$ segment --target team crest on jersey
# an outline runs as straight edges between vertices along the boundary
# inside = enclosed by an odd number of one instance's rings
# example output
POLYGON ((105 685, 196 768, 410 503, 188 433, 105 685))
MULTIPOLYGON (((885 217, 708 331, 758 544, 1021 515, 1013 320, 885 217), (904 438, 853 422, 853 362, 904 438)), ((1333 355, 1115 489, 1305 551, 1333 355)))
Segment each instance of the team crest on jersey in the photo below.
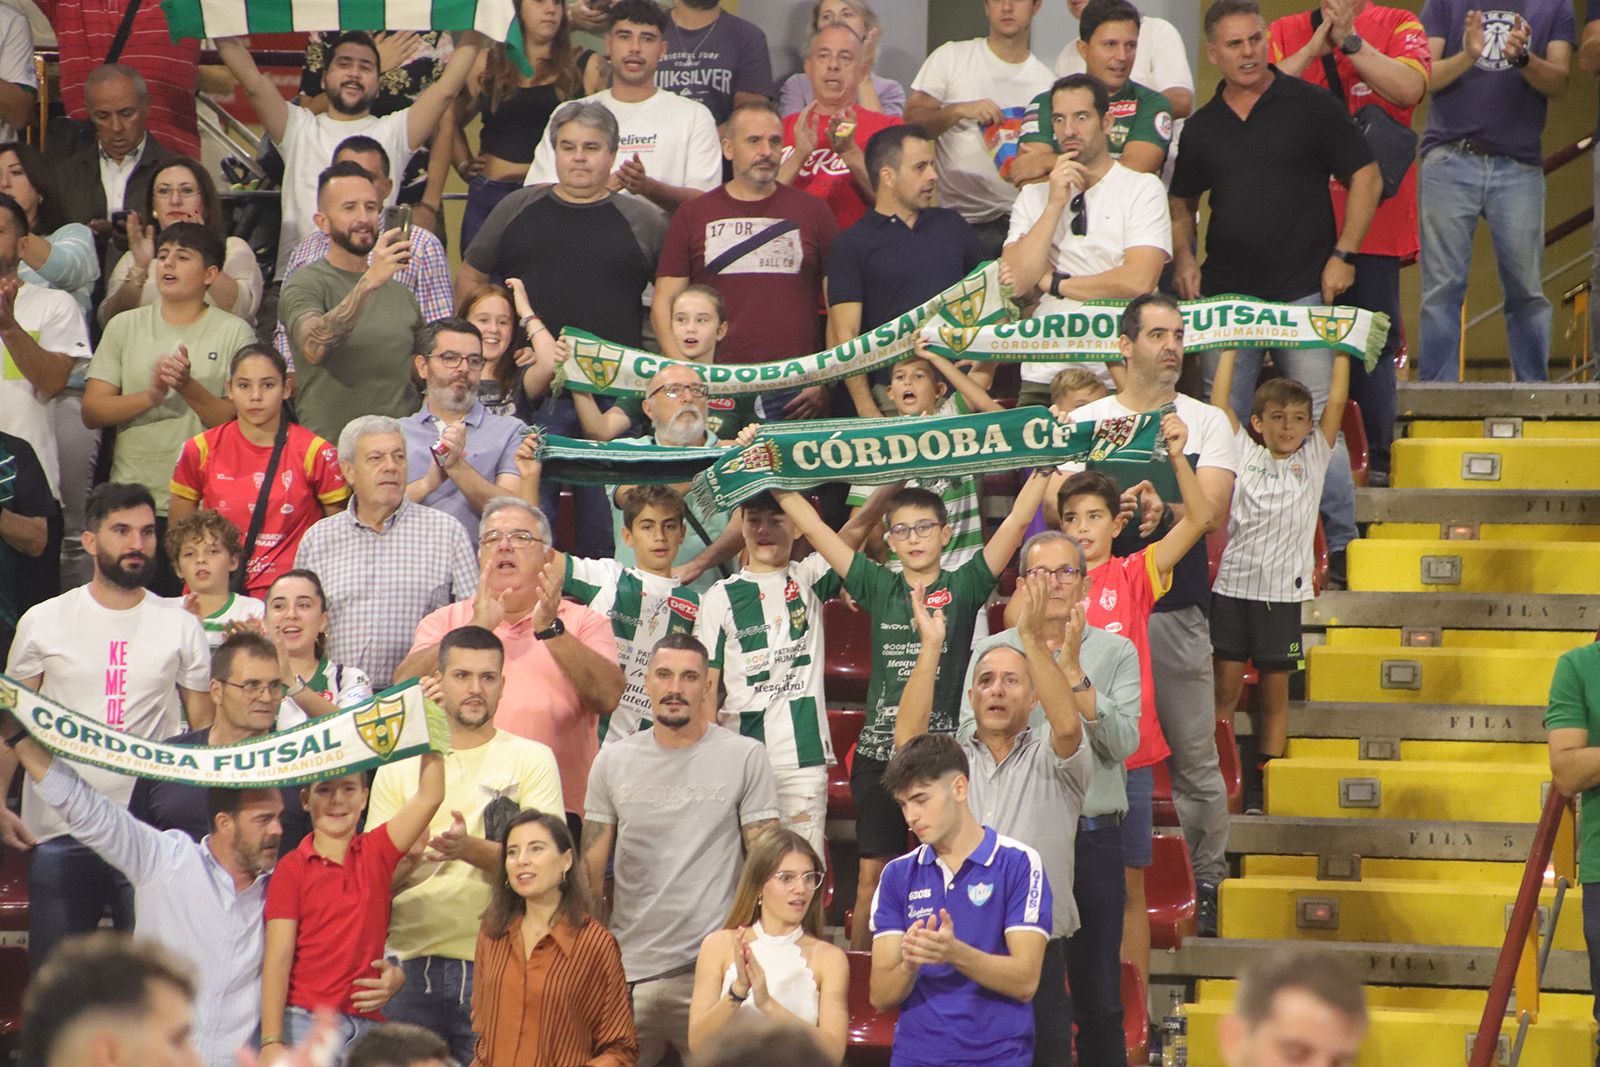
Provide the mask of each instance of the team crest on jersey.
POLYGON ((691 621, 697 619, 698 607, 695 603, 683 598, 674 596, 668 598, 669 610, 674 613, 691 621))
POLYGON ((1162 138, 1170 140, 1173 129, 1173 119, 1169 112, 1163 111, 1157 113, 1154 119, 1154 124, 1156 131, 1162 138))
POLYGON ((1305 472, 1304 466, 1300 462, 1296 461, 1290 464, 1289 470, 1292 476, 1296 478, 1300 478, 1304 476, 1305 472))
POLYGON ((1116 591, 1110 588, 1105 588, 1101 593, 1099 599, 1100 607, 1106 611, 1111 611, 1115 609, 1118 599, 1116 591))
POLYGON ((951 604, 953 597, 949 589, 943 589, 928 593, 925 597, 925 608, 929 610, 939 609, 947 607, 951 604))
POLYGON ((975 883, 967 887, 968 900, 976 907, 982 907, 991 899, 993 892, 993 883, 975 883))
POLYGON ((1322 340, 1332 344, 1342 341, 1350 332, 1354 326, 1358 312, 1354 307, 1330 307, 1323 311, 1314 310, 1309 312, 1309 317, 1312 328, 1322 340))

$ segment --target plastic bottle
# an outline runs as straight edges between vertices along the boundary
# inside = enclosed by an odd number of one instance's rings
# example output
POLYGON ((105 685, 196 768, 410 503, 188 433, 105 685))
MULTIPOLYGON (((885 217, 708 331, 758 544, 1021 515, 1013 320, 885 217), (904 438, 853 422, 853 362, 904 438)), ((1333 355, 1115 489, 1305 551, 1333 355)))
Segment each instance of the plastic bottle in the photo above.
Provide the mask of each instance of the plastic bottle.
POLYGON ((1187 1067, 1187 1024, 1185 1004, 1182 991, 1173 990, 1168 1010, 1162 1021, 1162 1067, 1187 1067))

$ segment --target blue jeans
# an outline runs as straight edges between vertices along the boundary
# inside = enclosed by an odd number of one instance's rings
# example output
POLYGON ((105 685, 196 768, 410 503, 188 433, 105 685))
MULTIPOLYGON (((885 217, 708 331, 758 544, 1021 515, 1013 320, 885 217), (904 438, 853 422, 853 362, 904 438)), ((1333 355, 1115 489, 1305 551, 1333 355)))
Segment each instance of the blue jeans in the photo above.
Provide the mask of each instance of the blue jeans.
POLYGON ((1122 828, 1115 826, 1077 833, 1073 891, 1080 915, 1081 927, 1066 941, 1066 974, 1072 991, 1069 1005, 1078 1027, 1077 1043, 1078 1063, 1100 1067, 1126 1067, 1126 1047, 1123 1026, 1120 951, 1126 890, 1122 828))
POLYGON ((431 1031, 447 1041, 453 1058, 462 1065, 470 1064, 474 1059, 477 1037, 472 1027, 473 962, 438 956, 426 956, 400 962, 405 978, 404 987, 383 1007, 386 1020, 413 1024, 431 1031))
POLYGON ((61 836, 38 844, 28 853, 29 935, 30 964, 35 974, 58 942, 71 935, 95 930, 109 905, 115 929, 132 932, 134 925, 134 890, 122 873, 70 836, 61 836))
MULTIPOLYGON (((1066 937, 1052 937, 1047 942, 1042 962, 1039 984, 1032 1002, 1035 1023, 1034 1050, 1031 1067, 1072 1067, 1072 994, 1068 993, 1066 970, 1066 937)), ((1085 1060, 1080 1057, 1081 1062, 1087 1064, 1097 1061, 1085 1060)))
MULTIPOLYGON (((335 1012, 336 1050, 332 1067, 341 1067, 349 1053, 350 1045, 365 1032, 377 1025, 372 1019, 335 1012)), ((293 1048, 303 1043, 311 1030, 314 1020, 313 1012, 290 1004, 285 1011, 283 1040, 286 1046, 293 1048)))
POLYGON ((495 207, 509 194, 523 187, 522 181, 493 180, 478 176, 469 181, 460 234, 460 252, 464 256, 472 240, 495 207))
MULTIPOLYGON (((1313 398, 1313 419, 1320 419, 1331 383, 1333 356, 1331 349, 1241 349, 1237 351, 1229 403, 1241 424, 1249 425, 1252 400, 1267 351, 1272 351, 1275 364, 1280 372, 1306 386, 1313 398)), ((1354 485, 1351 477, 1348 451, 1341 435, 1333 452, 1320 505, 1328 551, 1343 550, 1356 537, 1354 485)), ((1202 353, 1202 367, 1205 390, 1208 398, 1221 357, 1220 352, 1202 353)), ((1313 306, 1322 304, 1321 293, 1288 302, 1296 305, 1313 306)))
POLYGON ((1400 259, 1394 256, 1358 255, 1355 283, 1340 299, 1341 303, 1384 313, 1390 317, 1391 329, 1373 370, 1369 373, 1360 361, 1352 360, 1350 370, 1350 395, 1359 405, 1368 442, 1369 469, 1379 472, 1389 472, 1397 403, 1394 355, 1398 348, 1401 329, 1401 315, 1399 291, 1400 259))
POLYGON ((1547 380, 1552 311, 1542 287, 1545 182, 1542 168, 1506 157, 1471 154, 1456 143, 1431 148, 1419 165, 1421 302, 1419 371, 1422 381, 1458 381, 1462 309, 1466 291, 1475 231, 1480 217, 1487 221, 1504 298, 1504 311, 1511 365, 1517 380, 1547 380))

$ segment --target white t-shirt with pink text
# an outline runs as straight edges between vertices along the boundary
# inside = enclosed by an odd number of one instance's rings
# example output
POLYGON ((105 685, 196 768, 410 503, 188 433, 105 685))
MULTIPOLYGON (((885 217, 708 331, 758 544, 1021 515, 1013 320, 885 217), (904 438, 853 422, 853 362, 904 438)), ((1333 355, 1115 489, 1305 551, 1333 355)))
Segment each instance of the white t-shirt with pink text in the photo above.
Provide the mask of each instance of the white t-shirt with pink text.
MULTIPOLYGON (((204 692, 210 684, 210 650, 200 621, 181 607, 148 592, 137 608, 110 610, 95 601, 86 585, 34 606, 19 621, 6 673, 21 680, 43 675, 39 693, 88 718, 141 738, 164 740, 186 729, 179 688, 204 692)), ((64 821, 35 795, 30 778, 24 784, 22 818, 29 832, 42 841, 70 833, 64 821)), ((102 794, 124 806, 131 797, 134 778, 71 761, 72 768, 102 794)))

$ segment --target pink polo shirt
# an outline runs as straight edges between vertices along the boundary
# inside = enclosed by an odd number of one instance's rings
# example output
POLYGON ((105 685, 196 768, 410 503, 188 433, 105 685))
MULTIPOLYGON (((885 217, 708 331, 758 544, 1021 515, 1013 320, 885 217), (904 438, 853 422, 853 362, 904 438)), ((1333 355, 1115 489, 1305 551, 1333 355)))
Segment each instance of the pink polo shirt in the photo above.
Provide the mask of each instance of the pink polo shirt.
MULTIPOLYGON (((528 617, 516 623, 503 622, 493 630, 506 647, 505 688, 495 718, 495 725, 513 734, 546 744, 554 752, 561 778, 564 804, 568 811, 582 813, 590 766, 598 751, 598 717, 582 710, 576 689, 545 646, 534 636, 528 617)), ((620 658, 609 619, 589 608, 564 599, 557 613, 567 633, 607 660, 618 663, 620 658)), ((448 632, 471 623, 473 607, 471 599, 454 602, 425 616, 417 628, 411 652, 439 643, 448 632)))

